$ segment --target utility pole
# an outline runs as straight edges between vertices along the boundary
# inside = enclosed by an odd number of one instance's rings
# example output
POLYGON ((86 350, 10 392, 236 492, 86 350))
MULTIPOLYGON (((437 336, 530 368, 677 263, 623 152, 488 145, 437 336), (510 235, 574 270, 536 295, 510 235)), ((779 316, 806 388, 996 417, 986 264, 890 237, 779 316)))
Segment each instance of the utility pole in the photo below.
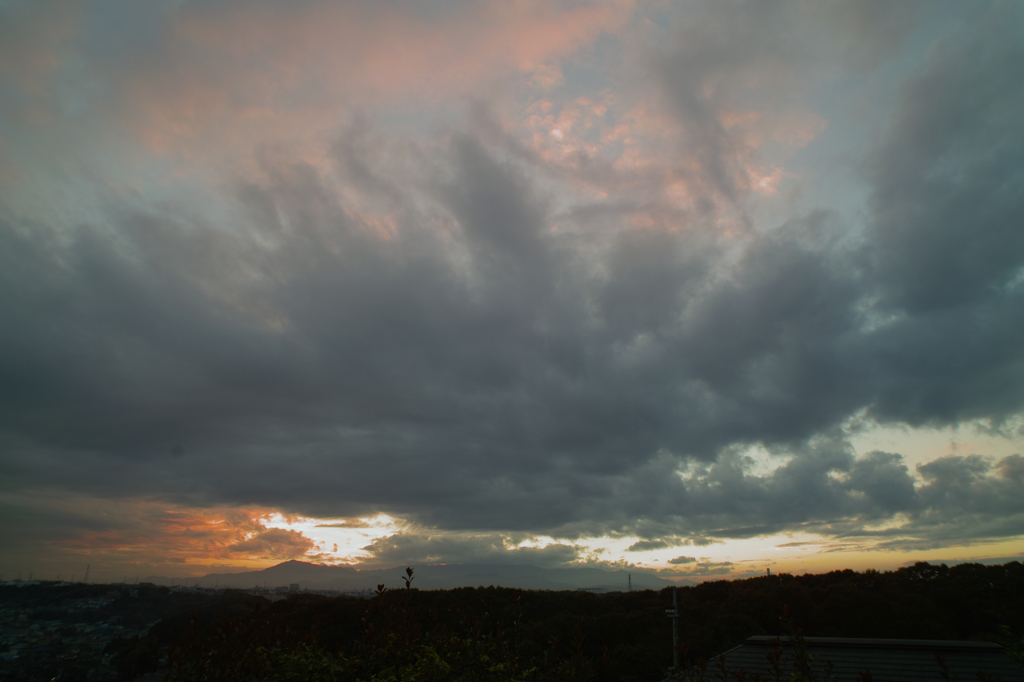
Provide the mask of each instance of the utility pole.
POLYGON ((88 583, 89 572, 91 567, 91 564, 87 564, 87 567, 83 581, 83 583, 88 583))
POLYGON ((673 666, 672 670, 673 674, 678 673, 680 668, 679 659, 678 626, 678 620, 679 616, 678 611, 676 586, 672 585, 672 609, 666 609, 666 615, 672 619, 672 634, 673 656, 673 666))
POLYGON ((628 576, 628 591, 630 592, 632 591, 631 578, 631 573, 629 573, 628 576))

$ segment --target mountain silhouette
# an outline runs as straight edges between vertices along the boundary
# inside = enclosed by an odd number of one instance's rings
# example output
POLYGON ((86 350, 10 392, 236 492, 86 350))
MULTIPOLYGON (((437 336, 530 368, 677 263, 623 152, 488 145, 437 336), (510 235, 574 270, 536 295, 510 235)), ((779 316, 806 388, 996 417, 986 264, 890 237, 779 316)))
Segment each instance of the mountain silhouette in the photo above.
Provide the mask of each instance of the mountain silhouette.
MULTIPOLYGON (((546 568, 528 565, 486 564, 439 564, 416 566, 413 586, 422 589, 452 589, 460 587, 499 586, 512 588, 557 590, 592 589, 611 591, 627 589, 629 572, 585 566, 546 568)), ((203 587, 260 588, 275 588, 298 584, 301 589, 349 591, 372 590, 382 583, 391 589, 403 587, 404 567, 360 570, 346 565, 317 564, 291 560, 262 570, 231 573, 213 573, 197 577, 179 579, 151 576, 143 580, 159 584, 183 584, 203 587)), ((675 583, 641 572, 632 572, 633 589, 660 589, 675 583)))

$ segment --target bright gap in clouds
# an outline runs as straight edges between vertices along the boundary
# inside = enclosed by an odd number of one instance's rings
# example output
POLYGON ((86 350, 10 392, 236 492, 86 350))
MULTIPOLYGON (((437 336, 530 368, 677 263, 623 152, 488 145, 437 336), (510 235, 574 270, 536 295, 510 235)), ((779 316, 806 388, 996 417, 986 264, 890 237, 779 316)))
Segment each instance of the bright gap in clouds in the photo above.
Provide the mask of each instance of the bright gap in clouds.
POLYGON ((355 564, 373 557, 372 553, 363 548, 376 540, 388 537, 408 528, 408 524, 386 514, 376 514, 371 516, 347 519, 316 519, 299 516, 291 517, 275 512, 263 522, 266 527, 300 532, 316 544, 307 553, 311 559, 319 562, 355 564))
POLYGON ((995 461, 1017 454, 1024 453, 1024 417, 1015 416, 996 426, 989 421, 968 421, 955 425, 940 427, 911 427, 903 425, 889 425, 869 424, 865 426, 846 425, 850 443, 859 455, 876 450, 901 454, 913 472, 916 467, 946 456, 980 455, 995 461))

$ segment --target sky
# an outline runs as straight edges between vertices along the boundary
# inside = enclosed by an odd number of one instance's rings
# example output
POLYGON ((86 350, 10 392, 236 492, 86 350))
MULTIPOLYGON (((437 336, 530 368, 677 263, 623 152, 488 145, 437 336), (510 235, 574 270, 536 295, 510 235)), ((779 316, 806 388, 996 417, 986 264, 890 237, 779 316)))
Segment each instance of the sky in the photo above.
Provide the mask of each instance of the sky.
POLYGON ((290 559, 374 568, 460 563, 624 568, 683 582, 780 572, 891 569, 920 560, 1001 562, 1024 557, 1024 3, 845 0, 540 1, 282 0, 0 0, 0 577, 120 579, 265 567, 290 559))

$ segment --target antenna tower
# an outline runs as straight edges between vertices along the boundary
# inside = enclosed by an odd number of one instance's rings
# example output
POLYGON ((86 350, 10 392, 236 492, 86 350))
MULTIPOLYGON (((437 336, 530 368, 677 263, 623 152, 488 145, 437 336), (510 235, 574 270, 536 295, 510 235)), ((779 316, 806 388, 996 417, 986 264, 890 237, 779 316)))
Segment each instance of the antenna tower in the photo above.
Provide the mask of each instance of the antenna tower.
POLYGON ((678 635, 678 620, 679 616, 677 602, 676 586, 672 585, 672 609, 666 609, 666 615, 672 619, 673 666, 672 671, 674 675, 679 672, 679 658, 678 635))

